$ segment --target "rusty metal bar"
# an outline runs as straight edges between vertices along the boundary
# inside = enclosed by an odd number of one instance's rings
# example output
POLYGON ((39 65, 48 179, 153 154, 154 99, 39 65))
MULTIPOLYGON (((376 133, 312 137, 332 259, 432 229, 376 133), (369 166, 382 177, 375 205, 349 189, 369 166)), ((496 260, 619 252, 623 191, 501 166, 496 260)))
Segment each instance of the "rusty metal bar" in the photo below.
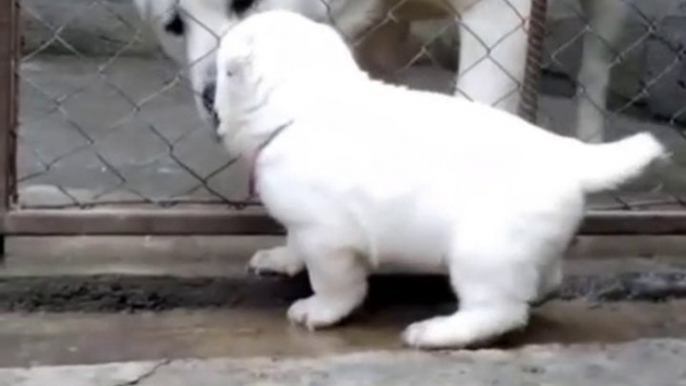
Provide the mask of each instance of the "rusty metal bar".
MULTIPOLYGON (((3 234, 22 236, 117 235, 283 235, 285 230, 278 223, 262 212, 247 213, 208 207, 204 209, 176 209, 170 210, 156 209, 66 210, 21 210, 8 212, 3 218, 0 228, 3 234)), ((686 235, 686 212, 652 211, 593 211, 588 214, 582 226, 580 233, 587 235, 686 235)))
MULTIPOLYGON (((15 143, 16 138, 14 134, 17 120, 17 73, 16 69, 19 45, 18 18, 18 4, 16 0, 0 0, 0 217, 4 217, 8 214, 14 193, 15 143)), ((4 255, 5 247, 5 233, 0 235, 0 256, 4 255)))
POLYGON ((522 96, 519 108, 519 115, 530 122, 535 123, 538 109, 539 82, 540 82, 543 50, 543 45, 546 29, 545 30, 547 15, 547 0, 533 0, 528 32, 528 47, 524 81, 522 88, 522 96))

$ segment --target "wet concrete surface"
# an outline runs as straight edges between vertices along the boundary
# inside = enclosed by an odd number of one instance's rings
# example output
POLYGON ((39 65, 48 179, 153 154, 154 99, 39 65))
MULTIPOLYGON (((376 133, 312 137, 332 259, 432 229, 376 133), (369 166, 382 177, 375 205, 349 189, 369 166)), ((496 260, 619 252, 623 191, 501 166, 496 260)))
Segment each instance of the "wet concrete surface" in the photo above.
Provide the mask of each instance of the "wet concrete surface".
MULTIPOLYGON (((304 275, 293 279, 247 276, 243 265, 255 249, 280 243, 279 238, 12 238, 0 277, 0 367, 104 363, 125 361, 197 358, 308 358, 383 350, 406 354, 398 335, 408 323, 454 310, 456 304, 444 277, 431 275, 379 275, 372 278, 370 297, 361 311, 337 328, 311 333, 288 323, 284 314, 291 301, 309 294, 309 285, 304 275)), ((583 238, 570 253, 565 284, 559 298, 537 308, 527 330, 506 337, 492 347, 510 351, 538 344, 547 345, 612 344, 648 338, 686 339, 686 273, 677 253, 684 244, 672 239, 635 245, 636 241, 614 240, 619 246, 641 252, 644 257, 615 258, 608 243, 595 244, 583 238), (654 246, 670 246, 670 258, 658 258, 654 246)))
MULTIPOLYGON (((386 350, 406 352, 400 341, 400 333, 407 324, 441 311, 446 307, 412 307, 395 305, 375 310, 367 310, 339 327, 313 333, 289 324, 285 317, 285 307, 257 309, 179 310, 163 312, 121 313, 22 313, 0 314, 0 367, 105 363, 126 361, 197 358, 246 358, 259 357, 280 358, 295 357, 300 358, 386 350)), ((554 301, 536 310, 530 325, 525 331, 508 336, 491 348, 513 350, 532 345, 612 344, 652 338, 686 339, 686 301, 674 301, 657 304, 641 302, 622 302, 597 306, 583 301, 554 301)))
MULTIPOLYGON (((433 276, 379 276, 372 279, 370 296, 364 307, 341 326, 313 333, 289 324, 285 316, 289 302, 310 293, 306 278, 246 277, 241 281, 229 279, 105 275, 96 277, 82 276, 67 277, 11 278, 0 281, 0 351, 0 367, 102 363, 141 360, 230 357, 235 358, 267 357, 271 358, 312 357, 383 350, 406 351, 401 345, 400 333, 409 323, 433 316, 452 312, 456 305, 444 278, 433 276)), ((526 330, 512 334, 495 343, 492 347, 509 350, 531 345, 608 344, 650 338, 686 339, 686 292, 664 292, 665 285, 684 281, 684 277, 672 274, 631 274, 604 277, 569 277, 560 298, 535 309, 531 323, 526 330), (660 291, 646 291, 642 301, 636 301, 635 283, 645 280, 644 288, 655 287, 660 291), (635 299, 626 302, 618 294, 635 299)))

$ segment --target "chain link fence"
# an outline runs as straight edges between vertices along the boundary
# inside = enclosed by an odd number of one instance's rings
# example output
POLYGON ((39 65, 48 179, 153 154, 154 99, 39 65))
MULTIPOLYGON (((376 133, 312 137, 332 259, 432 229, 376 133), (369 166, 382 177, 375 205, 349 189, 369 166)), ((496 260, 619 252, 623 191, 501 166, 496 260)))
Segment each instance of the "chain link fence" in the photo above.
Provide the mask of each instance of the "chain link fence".
MULTIPOLYGON (((248 207, 248 169, 242 160, 231 158, 213 138, 213 133, 203 116, 203 93, 218 39, 218 27, 231 13, 244 14, 278 6, 281 2, 152 0, 133 3, 111 0, 4 0, 3 10, 13 10, 22 24, 19 32, 14 24, 4 26, 21 33, 17 64, 18 112, 11 142, 16 140, 16 168, 10 151, 8 190, 13 191, 9 213, 17 213, 17 222, 5 221, 5 233, 260 233, 273 226, 257 217, 238 216, 233 227, 216 210, 218 204, 228 213, 258 213, 248 207), (48 219, 54 222, 52 231, 29 231, 48 219), (95 209, 107 209, 87 224, 81 222, 95 209), (165 213, 146 216, 143 210, 163 208, 165 213), (30 220, 21 220, 22 212, 35 214, 30 220), (188 216, 186 209, 201 210, 188 216)), ((640 2, 636 0, 519 0, 517 0, 332 2, 299 9, 333 24, 347 37, 362 67, 380 79, 483 101, 524 116, 553 131, 597 142, 616 139, 637 131, 650 130, 673 150, 675 164, 616 193, 592 198, 591 207, 602 212, 589 227, 593 233, 621 233, 632 227, 621 222, 631 219, 647 232, 667 233, 686 228, 686 216, 680 217, 686 203, 684 124, 686 120, 686 2, 679 0, 640 2), (671 220, 656 225, 655 218, 671 220), (352 16, 366 14, 367 20, 352 16)))
POLYGON ((539 117, 539 123, 552 130, 591 142, 599 142, 615 140, 640 131, 652 131, 673 153, 673 164, 657 170, 655 174, 620 191, 600 197, 592 202, 592 208, 634 211, 658 210, 665 211, 679 211, 684 209, 684 194, 686 190, 684 168, 686 145, 684 138, 684 116, 686 105, 683 101, 685 67, 684 54, 686 33, 683 10, 686 3, 678 0, 643 2, 632 0, 598 0, 590 2, 550 1, 550 14, 557 17, 549 19, 546 31, 539 117))
MULTIPOLYGON (((513 82, 509 87, 522 89, 521 114, 552 131, 591 142, 602 142, 616 140, 640 131, 650 131, 663 141, 673 153, 674 164, 661 168, 651 175, 625 187, 620 191, 595 196, 590 199, 590 209, 626 211, 679 211, 684 209, 685 176, 683 167, 686 148, 684 140, 686 69, 684 58, 686 47, 686 3, 679 0, 666 0, 648 3, 630 0, 549 0, 545 2, 534 2, 530 25, 507 20, 508 12, 488 9, 504 26, 494 40, 480 39, 473 28, 452 28, 453 19, 434 20, 415 23, 416 36, 409 62, 396 67, 394 79, 415 87, 451 93, 486 102, 507 109, 501 102, 512 95, 505 92, 497 95, 503 99, 485 98, 472 91, 491 87, 493 83, 503 82, 497 79, 498 71, 513 82), (525 29, 529 34, 529 54, 525 76, 516 74, 512 61, 496 53, 517 31, 525 29), (471 91, 461 89, 460 77, 468 77, 472 71, 479 74, 478 66, 486 62, 493 67, 476 78, 480 81, 471 91), (476 48, 461 49, 459 44, 477 40, 476 48), (466 52, 473 55, 465 62, 458 56, 466 52), (458 73, 457 81, 453 81, 453 73, 458 73)), ((395 7, 380 25, 387 29, 392 23, 398 28, 404 21, 395 7)), ((500 0, 501 7, 520 17, 517 11, 525 2, 500 0)), ((508 53, 513 54, 512 46, 508 46, 508 53)), ((464 15, 455 13, 464 21, 464 15)), ((479 2, 470 2, 475 7, 479 2)))
POLYGON ((109 1, 70 1, 57 3, 47 1, 27 0, 21 2, 25 42, 20 67, 20 105, 18 140, 18 202, 19 207, 80 208, 112 204, 147 204, 167 206, 182 203, 220 202, 239 204, 244 182, 236 160, 230 159, 212 138, 211 131, 196 111, 186 69, 165 60, 150 37, 145 36, 145 28, 131 4, 109 1))

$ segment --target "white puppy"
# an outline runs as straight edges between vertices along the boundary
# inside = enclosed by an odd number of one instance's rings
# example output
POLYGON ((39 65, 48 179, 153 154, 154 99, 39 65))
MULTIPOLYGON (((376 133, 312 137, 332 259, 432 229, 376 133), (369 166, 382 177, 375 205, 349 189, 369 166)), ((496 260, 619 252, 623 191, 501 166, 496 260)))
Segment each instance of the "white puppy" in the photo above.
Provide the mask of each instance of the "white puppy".
POLYGON ((561 257, 583 216, 585 194, 613 187, 639 174, 647 165, 664 154, 662 146, 649 134, 640 134, 612 144, 592 145, 546 132, 510 114, 485 105, 433 93, 410 90, 373 81, 358 68, 343 40, 331 28, 287 11, 271 11, 250 17, 230 30, 222 40, 218 56, 216 105, 220 123, 218 130, 230 151, 254 159, 258 191, 268 211, 288 229, 287 245, 263 255, 258 263, 270 269, 293 273, 307 266, 314 292, 312 297, 295 302, 288 312, 289 319, 313 329, 333 325, 349 315, 366 298, 368 274, 381 264, 392 262, 441 266, 450 274, 452 285, 460 300, 458 312, 411 325, 402 336, 408 345, 429 348, 470 346, 526 325, 530 303, 541 300, 561 283, 561 257))

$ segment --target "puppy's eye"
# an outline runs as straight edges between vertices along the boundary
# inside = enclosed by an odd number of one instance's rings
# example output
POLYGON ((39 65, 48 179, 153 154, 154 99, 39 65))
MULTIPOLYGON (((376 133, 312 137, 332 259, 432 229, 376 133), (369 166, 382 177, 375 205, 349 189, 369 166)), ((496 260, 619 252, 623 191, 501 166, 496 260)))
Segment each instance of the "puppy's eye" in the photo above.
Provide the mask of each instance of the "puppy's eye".
POLYGON ((230 12, 240 16, 244 14, 254 6, 257 0, 231 0, 229 4, 230 12))
POLYGON ((184 22, 178 12, 174 12, 171 18, 166 22, 164 26, 164 30, 172 35, 180 37, 184 35, 186 27, 184 22))

